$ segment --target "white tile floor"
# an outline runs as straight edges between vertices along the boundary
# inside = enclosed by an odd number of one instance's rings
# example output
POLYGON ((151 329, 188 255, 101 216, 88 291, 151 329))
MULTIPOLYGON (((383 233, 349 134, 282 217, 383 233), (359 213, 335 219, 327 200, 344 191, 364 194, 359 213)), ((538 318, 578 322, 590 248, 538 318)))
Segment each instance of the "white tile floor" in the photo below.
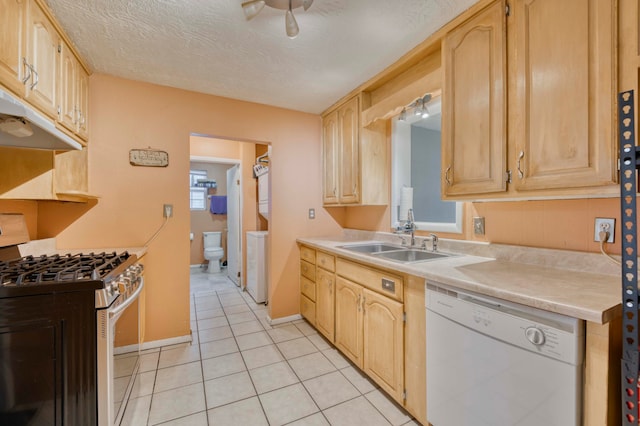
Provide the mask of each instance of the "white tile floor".
POLYGON ((246 292, 241 292, 225 275, 211 275, 196 269, 191 276, 191 325, 194 339, 192 343, 164 347, 144 352, 141 367, 124 415, 123 424, 135 426, 160 424, 198 426, 253 425, 417 425, 415 421, 365 377, 307 323, 303 320, 272 326, 268 323, 266 306, 255 303, 246 292))

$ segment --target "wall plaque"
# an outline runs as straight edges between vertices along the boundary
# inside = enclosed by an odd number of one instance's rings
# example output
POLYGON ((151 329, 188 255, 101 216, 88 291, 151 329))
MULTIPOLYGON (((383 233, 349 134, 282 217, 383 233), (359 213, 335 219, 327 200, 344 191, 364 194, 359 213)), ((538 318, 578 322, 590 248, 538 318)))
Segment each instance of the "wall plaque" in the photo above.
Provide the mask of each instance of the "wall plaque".
POLYGON ((129 160, 131 165, 135 166, 158 167, 167 167, 169 163, 168 152, 149 148, 147 149, 131 149, 129 153, 129 160))

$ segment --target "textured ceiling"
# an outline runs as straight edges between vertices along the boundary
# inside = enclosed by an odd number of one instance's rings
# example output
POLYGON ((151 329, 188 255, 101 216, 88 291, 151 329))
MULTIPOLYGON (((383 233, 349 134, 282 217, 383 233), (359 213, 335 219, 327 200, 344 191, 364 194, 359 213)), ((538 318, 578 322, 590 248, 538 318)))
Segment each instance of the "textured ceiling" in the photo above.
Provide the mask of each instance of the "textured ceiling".
POLYGON ((245 21, 241 6, 242 0, 46 0, 58 20, 93 71, 146 82, 313 113, 321 112, 347 93, 377 74, 454 17, 473 4, 477 0, 316 0, 306 12, 301 8, 293 10, 301 32, 293 41, 286 36, 283 11, 266 7, 251 21, 245 21))

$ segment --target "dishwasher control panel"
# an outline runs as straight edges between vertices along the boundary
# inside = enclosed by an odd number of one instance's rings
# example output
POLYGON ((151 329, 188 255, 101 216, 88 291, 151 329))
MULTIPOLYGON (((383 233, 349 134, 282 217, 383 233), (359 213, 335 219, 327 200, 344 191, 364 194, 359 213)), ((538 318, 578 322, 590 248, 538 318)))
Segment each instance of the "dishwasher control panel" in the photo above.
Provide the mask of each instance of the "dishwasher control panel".
POLYGON ((426 308, 431 311, 471 329, 507 343, 556 359, 575 365, 582 364, 584 345, 584 322, 581 320, 469 292, 464 292, 439 285, 428 284, 426 295, 426 308))

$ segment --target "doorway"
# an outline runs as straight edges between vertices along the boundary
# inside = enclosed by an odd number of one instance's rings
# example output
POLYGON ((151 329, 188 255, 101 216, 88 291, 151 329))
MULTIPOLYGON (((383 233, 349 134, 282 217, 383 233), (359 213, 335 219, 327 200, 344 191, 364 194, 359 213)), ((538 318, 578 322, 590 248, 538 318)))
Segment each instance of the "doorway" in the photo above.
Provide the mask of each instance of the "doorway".
POLYGON ((203 232, 223 231, 222 237, 224 253, 222 274, 217 276, 227 278, 241 288, 246 287, 247 262, 246 233, 252 231, 268 231, 269 224, 267 219, 259 215, 258 202, 258 179, 254 170, 260 156, 264 157, 270 147, 266 144, 230 140, 192 134, 190 138, 190 156, 191 164, 215 164, 219 168, 215 178, 219 180, 215 190, 208 189, 200 213, 191 210, 191 265, 194 271, 198 269, 205 270, 208 263, 203 254, 203 232), (223 215, 216 215, 210 208, 211 196, 224 196, 226 208, 223 215))

